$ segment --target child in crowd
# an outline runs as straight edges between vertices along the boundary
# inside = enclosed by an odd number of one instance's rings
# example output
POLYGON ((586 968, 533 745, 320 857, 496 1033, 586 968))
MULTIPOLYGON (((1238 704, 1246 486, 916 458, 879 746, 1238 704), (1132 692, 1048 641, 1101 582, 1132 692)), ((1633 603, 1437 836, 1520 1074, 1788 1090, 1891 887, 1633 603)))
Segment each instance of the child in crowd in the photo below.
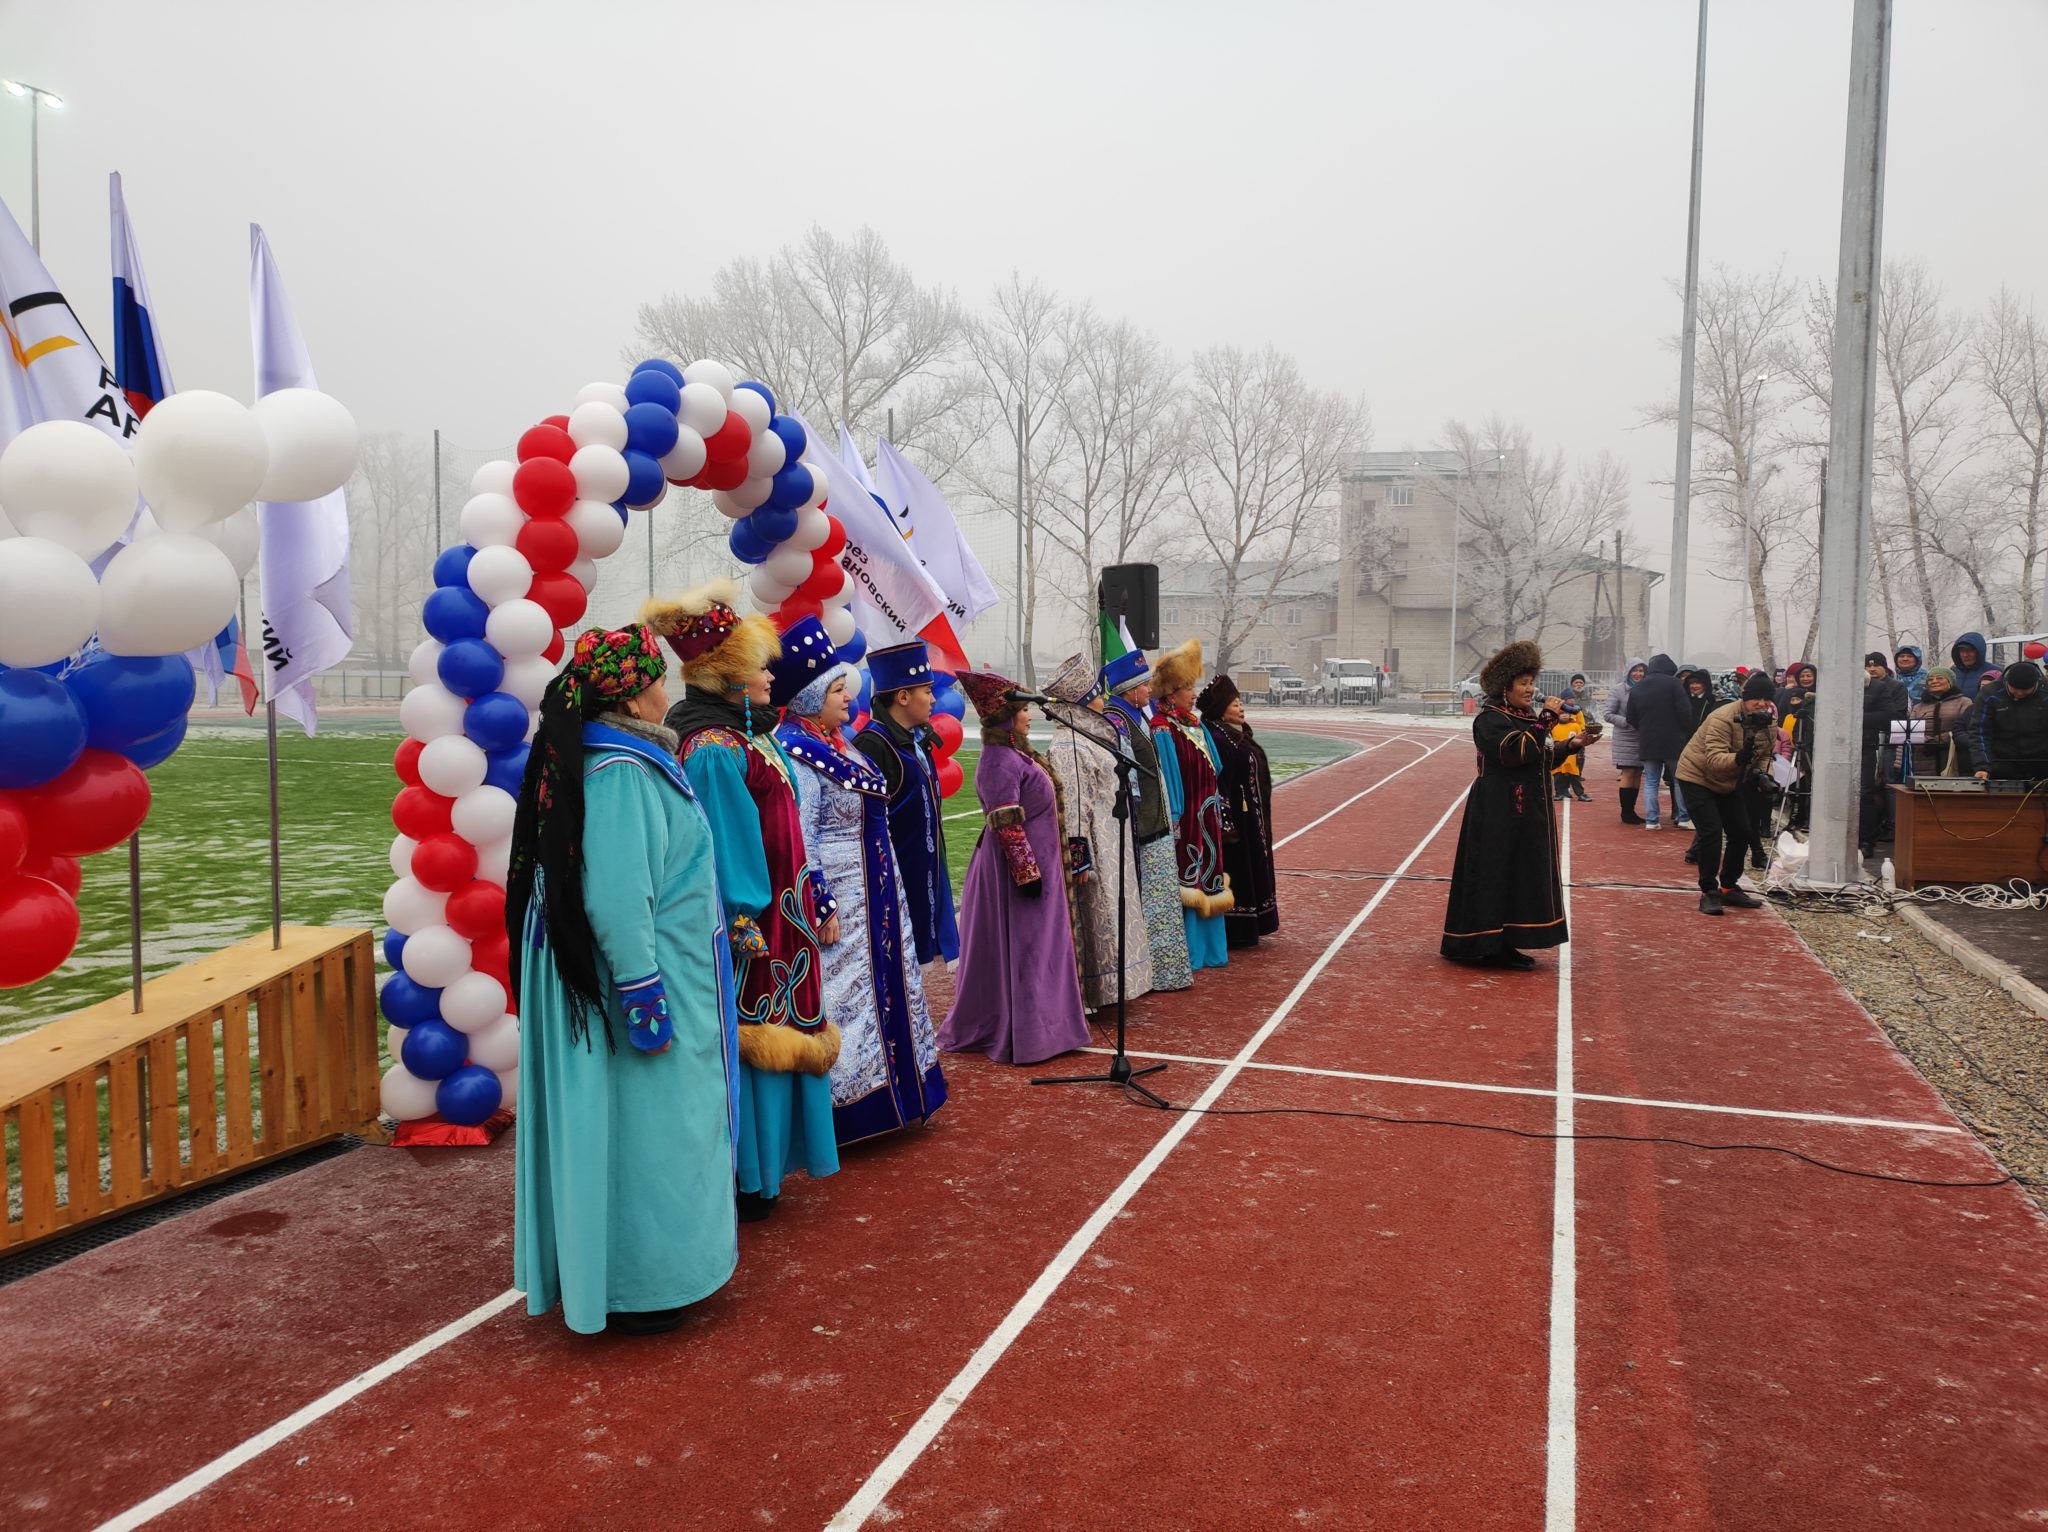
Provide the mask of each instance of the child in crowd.
MULTIPOLYGON (((1560 716, 1550 731, 1552 738, 1565 745, 1587 732, 1580 702, 1553 697, 1545 701, 1546 709, 1560 716)), ((1581 781, 1581 757, 1577 752, 1566 753, 1552 772, 1555 798, 1560 801, 1573 797, 1582 802, 1591 800, 1581 781)))

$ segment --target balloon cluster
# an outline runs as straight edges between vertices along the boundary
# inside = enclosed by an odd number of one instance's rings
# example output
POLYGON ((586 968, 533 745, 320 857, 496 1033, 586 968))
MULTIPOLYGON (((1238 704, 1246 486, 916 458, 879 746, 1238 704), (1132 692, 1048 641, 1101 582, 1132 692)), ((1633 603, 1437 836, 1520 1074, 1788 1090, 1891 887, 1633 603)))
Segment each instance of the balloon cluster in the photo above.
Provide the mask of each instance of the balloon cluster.
POLYGON ((144 772, 168 758, 184 739, 196 678, 183 652, 211 642, 234 614, 258 545, 254 499, 288 502, 317 499, 344 484, 356 462, 356 426, 344 406, 315 390, 286 390, 266 396, 253 410, 222 394, 193 390, 169 395, 146 414, 128 452, 118 440, 80 421, 50 421, 23 430, 0 455, 0 922, 0 989, 32 983, 50 974, 71 954, 78 937, 79 858, 112 849, 142 826, 152 798, 144 772), (92 562, 112 547, 133 531, 96 576, 92 562))

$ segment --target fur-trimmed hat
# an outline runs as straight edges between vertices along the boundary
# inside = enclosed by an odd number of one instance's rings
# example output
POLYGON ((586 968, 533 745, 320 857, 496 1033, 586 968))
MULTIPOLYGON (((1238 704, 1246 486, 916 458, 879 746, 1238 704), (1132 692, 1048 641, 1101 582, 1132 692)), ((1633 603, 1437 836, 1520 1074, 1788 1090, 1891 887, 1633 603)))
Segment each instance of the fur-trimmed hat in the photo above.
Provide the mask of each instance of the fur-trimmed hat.
POLYGON ((772 621, 762 614, 740 615, 735 608, 740 589, 732 578, 718 578, 675 596, 651 598, 642 606, 641 619, 669 642, 681 661, 684 680, 691 687, 724 693, 744 689, 753 676, 781 655, 781 639, 772 621))
POLYGON ((1196 697, 1196 710, 1204 720, 1217 721, 1222 719, 1231 702, 1238 699, 1241 694, 1234 680, 1226 673, 1218 673, 1196 697))
POLYGON ((1152 671, 1152 684, 1155 694, 1161 699, 1199 680, 1203 667, 1202 648, 1199 638, 1190 638, 1175 648, 1161 652, 1154 663, 1152 671))
POLYGON ((1479 674, 1479 683, 1484 694, 1490 697, 1501 697, 1510 682, 1521 675, 1536 675, 1542 670, 1542 654, 1538 644, 1529 640, 1517 640, 1508 644, 1486 661, 1479 674))

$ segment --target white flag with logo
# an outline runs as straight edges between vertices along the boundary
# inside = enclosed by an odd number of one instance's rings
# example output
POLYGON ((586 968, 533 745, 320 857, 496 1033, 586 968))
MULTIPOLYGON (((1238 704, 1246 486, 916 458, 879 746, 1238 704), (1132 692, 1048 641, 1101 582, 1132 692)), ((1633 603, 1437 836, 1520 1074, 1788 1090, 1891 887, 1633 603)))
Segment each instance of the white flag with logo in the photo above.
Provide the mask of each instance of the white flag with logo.
POLYGON ((803 462, 827 482, 827 511, 844 526, 848 541, 840 563, 853 578, 855 597, 851 608, 861 631, 873 648, 903 642, 916 636, 946 609, 945 595, 910 550, 890 518, 848 467, 799 415, 809 442, 803 462))
MULTIPOLYGON (((339 490, 314 502, 258 504, 262 582, 262 645, 266 695, 311 735, 317 727, 313 679, 347 656, 353 643, 349 572, 350 539, 344 491, 339 490)), ((251 224, 251 308, 258 398, 285 388, 319 387, 263 230, 251 224)))
POLYGON ((6 332, 0 342, 0 450, 29 426, 55 420, 83 420, 127 445, 140 423, 118 388, 115 377, 9 211, 0 203, 0 327, 6 332))
POLYGON ((955 622, 972 621, 999 601, 998 593, 966 541, 957 520, 942 492, 889 442, 878 441, 876 478, 884 499, 904 507, 903 517, 912 549, 945 596, 949 615, 955 622))

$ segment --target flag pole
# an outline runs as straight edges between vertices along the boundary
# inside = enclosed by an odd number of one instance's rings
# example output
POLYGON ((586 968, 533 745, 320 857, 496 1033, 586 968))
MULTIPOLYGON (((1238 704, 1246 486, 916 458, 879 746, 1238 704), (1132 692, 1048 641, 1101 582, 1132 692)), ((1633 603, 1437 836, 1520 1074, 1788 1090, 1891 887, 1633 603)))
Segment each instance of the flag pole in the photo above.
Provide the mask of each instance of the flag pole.
POLYGON ((135 1014, 143 1010, 143 924, 140 876, 140 839, 139 830, 128 839, 129 893, 131 933, 131 963, 132 1009, 135 1014))
POLYGON ((274 699, 266 702, 266 722, 268 763, 269 833, 273 950, 281 949, 281 861, 277 705, 274 699))
POLYGON ((437 556, 442 546, 442 510, 441 433, 438 427, 433 430, 433 461, 434 549, 437 556))

